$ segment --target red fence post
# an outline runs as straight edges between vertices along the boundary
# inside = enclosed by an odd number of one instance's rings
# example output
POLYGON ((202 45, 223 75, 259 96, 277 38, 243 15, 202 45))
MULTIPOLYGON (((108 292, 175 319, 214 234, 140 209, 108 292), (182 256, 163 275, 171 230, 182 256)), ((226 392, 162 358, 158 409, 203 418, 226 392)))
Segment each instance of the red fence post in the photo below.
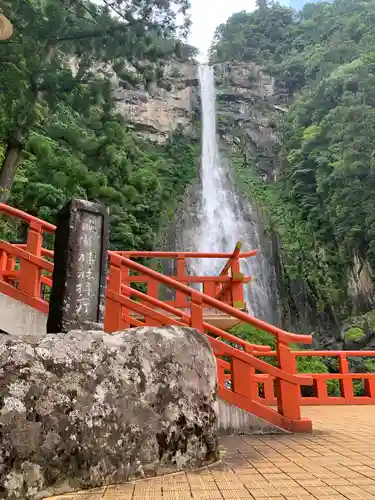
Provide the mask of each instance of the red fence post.
POLYGON ((273 377, 269 376, 265 379, 264 384, 264 394, 265 404, 274 404, 275 400, 275 395, 274 382, 273 377))
POLYGON ((313 384, 315 395, 315 397, 319 399, 319 404, 329 404, 329 402, 328 397, 329 399, 327 387, 326 380, 319 378, 318 379, 314 378, 313 384))
MULTIPOLYGON (((4 251, 0 250, 0 274, 3 270, 4 272, 7 268, 7 255, 4 251)), ((1 277, 0 275, 1 279, 4 279, 1 277)))
MULTIPOLYGON (((354 395, 353 387, 353 383, 351 378, 344 378, 340 380, 340 384, 341 396, 345 399, 348 404, 352 402, 354 395)), ((341 374, 349 374, 350 372, 349 368, 349 364, 345 353, 341 353, 339 359, 339 368, 341 374)))
POLYGON ((226 376, 225 371, 225 366, 223 360, 219 359, 221 358, 216 357, 217 369, 218 381, 218 385, 224 387, 225 385, 226 376))
POLYGON ((204 333, 203 321, 204 323, 203 316, 203 309, 202 298, 200 294, 195 291, 191 291, 191 302, 190 306, 191 310, 190 326, 204 333))
MULTIPOLYGON (((301 420, 300 403, 300 389, 299 385, 277 378, 276 381, 276 393, 278 409, 280 414, 292 420, 301 420)), ((276 349, 278 364, 279 368, 285 372, 291 374, 297 374, 296 360, 288 344, 283 342, 278 339, 277 342, 276 349)))
POLYGON ((370 398, 374 398, 375 400, 375 376, 374 374, 374 378, 366 379, 364 381, 364 386, 365 396, 366 396, 370 398))
MULTIPOLYGON (((40 298, 41 288, 41 269, 38 265, 26 260, 22 260, 20 266, 20 270, 19 289, 35 298, 40 298)), ((36 221, 31 221, 29 227, 26 248, 27 252, 41 258, 42 249, 43 233, 42 224, 36 221)))
POLYGON ((210 297, 215 298, 216 296, 216 283, 213 281, 209 281, 211 282, 203 282, 203 293, 210 296, 210 297))
MULTIPOLYGON (((150 279, 147 283, 147 295, 156 299, 158 299, 159 284, 156 280, 150 279)), ((152 318, 146 316, 145 320, 145 324, 149 326, 161 326, 160 322, 152 318)), ((147 306, 153 308, 153 306, 149 304, 147 304, 147 306)))
MULTIPOLYGON (((176 277, 177 281, 181 282, 183 281, 179 281, 185 277, 185 261, 184 256, 178 255, 176 259, 177 267, 177 273, 176 277)), ((176 307, 179 308, 186 307, 186 299, 185 295, 181 292, 177 290, 176 291, 175 299, 176 303, 176 307)))
POLYGON ((109 254, 109 277, 107 287, 107 295, 104 324, 105 324, 104 330, 110 333, 119 331, 124 327, 128 327, 131 325, 124 325, 122 319, 122 304, 115 300, 114 294, 122 295, 122 258, 114 253, 109 254))
POLYGON ((240 264, 238 254, 233 259, 231 267, 232 281, 231 305, 238 309, 244 309, 245 307, 243 289, 243 285, 242 276, 240 268, 240 264))
POLYGON ((233 391, 241 396, 246 397, 249 401, 253 401, 254 397, 252 396, 257 396, 257 394, 253 394, 254 384, 252 379, 252 375, 254 372, 253 367, 248 363, 240 359, 233 357, 231 359, 231 378, 233 391))

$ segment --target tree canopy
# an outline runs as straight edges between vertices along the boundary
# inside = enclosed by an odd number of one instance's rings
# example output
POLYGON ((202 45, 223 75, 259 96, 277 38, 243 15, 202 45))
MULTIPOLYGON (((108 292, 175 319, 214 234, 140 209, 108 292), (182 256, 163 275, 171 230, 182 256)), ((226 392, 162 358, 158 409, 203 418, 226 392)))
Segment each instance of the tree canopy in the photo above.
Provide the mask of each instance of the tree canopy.
POLYGON ((135 135, 128 117, 118 114, 112 96, 113 81, 127 89, 147 89, 150 84, 163 81, 164 69, 170 61, 189 59, 195 51, 183 42, 189 22, 187 0, 131 0, 106 0, 94 3, 84 0, 11 0, 2 2, 2 12, 13 22, 14 32, 10 41, 0 43, 0 160, 2 164, 0 172, 0 198, 52 222, 58 210, 73 196, 107 203, 111 210, 111 246, 123 249, 150 249, 175 203, 183 193, 186 185, 195 175, 198 146, 180 130, 176 130, 162 146, 135 135))

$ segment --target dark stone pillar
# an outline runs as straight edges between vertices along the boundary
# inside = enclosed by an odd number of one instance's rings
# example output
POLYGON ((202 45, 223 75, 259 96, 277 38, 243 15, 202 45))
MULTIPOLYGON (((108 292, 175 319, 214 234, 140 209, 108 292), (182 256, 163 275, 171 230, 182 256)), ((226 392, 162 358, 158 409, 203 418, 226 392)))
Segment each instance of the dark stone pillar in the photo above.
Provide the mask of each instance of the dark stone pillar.
POLYGON ((47 326, 47 333, 67 332, 73 329, 103 329, 107 272, 108 236, 108 213, 106 207, 99 204, 81 200, 72 200, 63 208, 59 214, 54 247, 54 263, 53 282, 47 326))

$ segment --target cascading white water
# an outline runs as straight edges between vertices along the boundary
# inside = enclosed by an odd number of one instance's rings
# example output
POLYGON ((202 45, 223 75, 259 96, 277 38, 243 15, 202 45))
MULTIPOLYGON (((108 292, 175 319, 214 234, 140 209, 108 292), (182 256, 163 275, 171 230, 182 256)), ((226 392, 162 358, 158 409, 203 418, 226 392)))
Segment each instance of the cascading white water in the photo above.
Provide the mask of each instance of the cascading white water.
MULTIPOLYGON (((206 64, 199 67, 199 75, 201 94, 202 118, 201 198, 201 209, 199 227, 195 228, 196 240, 196 247, 199 252, 232 252, 237 241, 243 242, 243 250, 260 249, 260 239, 257 224, 257 217, 254 210, 248 204, 244 206, 238 196, 229 166, 220 156, 216 130, 216 96, 214 72, 213 67, 206 64)), ((271 296, 271 268, 264 256, 260 255, 241 261, 241 269, 244 274, 253 276, 253 282, 245 287, 245 298, 249 313, 267 321, 273 321, 274 317, 271 296)), ((194 268, 195 272, 200 275, 216 275, 224 265, 221 259, 213 263, 211 259, 201 259, 195 263, 194 268)))

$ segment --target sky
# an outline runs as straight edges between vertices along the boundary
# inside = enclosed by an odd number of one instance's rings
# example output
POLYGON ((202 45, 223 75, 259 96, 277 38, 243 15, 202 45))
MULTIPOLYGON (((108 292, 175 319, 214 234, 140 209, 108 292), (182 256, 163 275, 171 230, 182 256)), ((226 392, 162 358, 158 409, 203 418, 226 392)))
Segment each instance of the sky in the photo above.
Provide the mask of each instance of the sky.
POLYGON ((192 25, 189 43, 197 48, 205 55, 207 54, 216 28, 219 24, 226 22, 229 17, 234 13, 245 10, 250 12, 254 10, 256 4, 255 0, 191 0, 192 8, 191 12, 193 25, 192 25))
MULTIPOLYGON (((249 12, 254 11, 256 4, 256 0, 191 0, 192 8, 192 21, 193 23, 189 40, 190 44, 198 48, 202 52, 204 60, 210 46, 216 27, 220 24, 226 22, 229 17, 233 14, 245 10, 249 12)), ((306 3, 306 0, 280 0, 281 4, 299 9, 306 3)))

